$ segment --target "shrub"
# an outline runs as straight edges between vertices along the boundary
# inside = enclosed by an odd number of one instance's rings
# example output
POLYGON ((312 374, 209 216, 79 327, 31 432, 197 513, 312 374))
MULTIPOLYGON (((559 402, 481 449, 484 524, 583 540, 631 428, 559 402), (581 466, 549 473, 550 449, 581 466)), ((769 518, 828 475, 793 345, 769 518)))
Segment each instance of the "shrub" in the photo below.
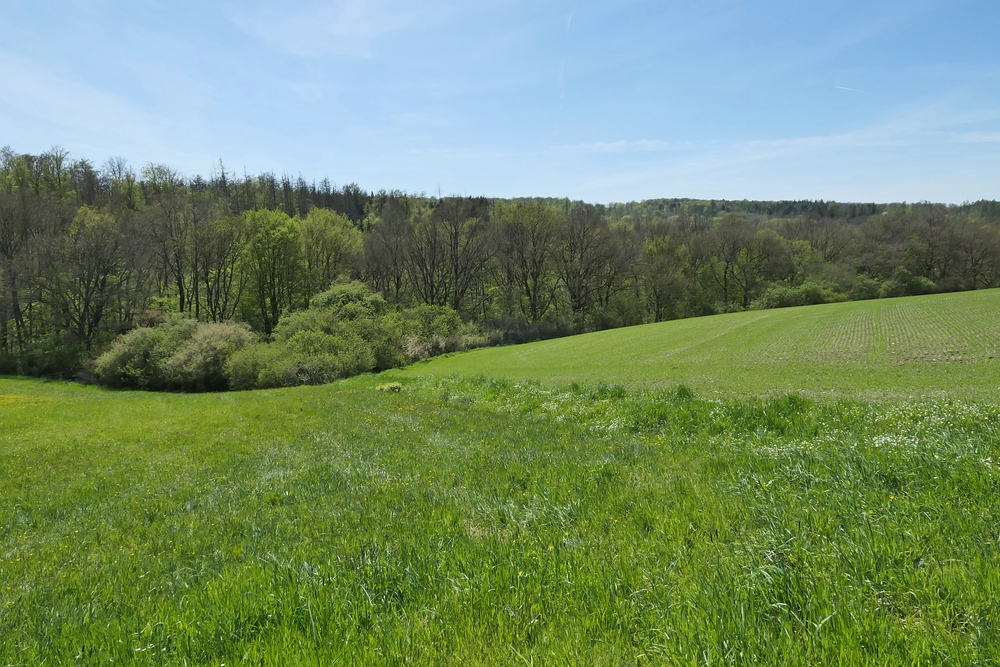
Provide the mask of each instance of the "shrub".
POLYGON ((170 351, 166 345, 167 335, 162 328, 141 327, 117 338, 108 350, 97 358, 94 365, 94 372, 98 382, 107 386, 143 389, 156 389, 162 387, 161 363, 170 351))
POLYGON ((854 281, 850 291, 850 298, 853 300, 867 300, 879 298, 880 286, 878 282, 865 275, 859 275, 854 281))
POLYGON ((88 355, 88 351, 84 343, 68 332, 51 332, 29 343, 16 360, 17 372, 26 375, 38 377, 51 377, 71 380, 83 367, 88 355))
POLYGON ((895 268, 891 278, 885 281, 880 288, 879 295, 884 298, 915 295, 928 294, 937 291, 937 286, 929 279, 923 276, 915 276, 903 266, 895 268))
POLYGON ((339 311, 352 304, 367 312, 372 316, 378 316, 388 312, 389 306, 381 293, 371 291, 365 283, 359 282, 352 282, 334 286, 330 289, 314 296, 310 302, 310 311, 323 310, 339 311))
POLYGON ((491 343, 491 337, 474 323, 463 323, 458 313, 447 306, 438 306, 423 305, 402 311, 402 326, 406 332, 405 343, 405 357, 409 362, 451 352, 460 351, 485 346, 491 343))
POLYGON ((284 387, 308 384, 322 384, 373 370, 376 362, 372 346, 357 335, 345 330, 335 336, 321 331, 300 331, 286 341, 249 345, 231 355, 225 369, 229 386, 235 390, 284 387))
POLYGON ((225 371, 225 363, 234 352, 253 342, 254 336, 247 325, 234 323, 211 323, 199 325, 190 338, 186 341, 168 358, 162 362, 162 372, 166 385, 170 388, 191 391, 222 391, 228 388, 228 380, 225 371))
POLYGON ((779 308, 836 302, 845 300, 845 296, 839 292, 836 285, 831 283, 819 283, 808 280, 797 286, 776 285, 769 288, 754 304, 754 308, 779 308))
POLYGON ((301 384, 320 384, 370 371, 375 368, 376 361, 372 346, 355 331, 345 327, 336 335, 331 335, 320 332, 301 331, 287 341, 286 348, 289 356, 298 367, 298 374, 301 384))
POLYGON ((107 350, 97 358, 94 364, 94 371, 97 381, 108 386, 151 390, 178 389, 192 391, 225 390, 227 386, 225 363, 230 355, 253 340, 253 335, 245 325, 228 323, 201 323, 188 319, 176 317, 152 327, 141 327, 118 337, 107 350))
POLYGON ((247 390, 256 388, 290 386, 296 384, 295 368, 288 365, 283 343, 257 343, 248 345, 233 353, 226 362, 224 369, 231 390, 247 390))

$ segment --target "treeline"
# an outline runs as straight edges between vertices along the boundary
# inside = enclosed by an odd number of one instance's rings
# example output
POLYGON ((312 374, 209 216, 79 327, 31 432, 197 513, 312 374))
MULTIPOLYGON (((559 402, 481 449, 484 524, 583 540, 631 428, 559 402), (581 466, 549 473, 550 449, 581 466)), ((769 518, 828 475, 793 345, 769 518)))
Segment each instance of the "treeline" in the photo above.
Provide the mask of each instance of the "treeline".
POLYGON ((433 197, 395 192, 367 193, 355 185, 337 186, 269 174, 236 176, 220 165, 210 178, 185 178, 167 166, 151 164, 138 171, 116 158, 99 167, 57 149, 35 156, 3 150, 0 154, 0 371, 69 376, 125 332, 181 315, 205 323, 241 322, 265 341, 274 338, 284 317, 308 308, 312 299, 335 285, 361 280, 398 312, 424 305, 435 318, 450 312, 494 342, 516 342, 589 330, 737 310, 1000 286, 1000 204, 989 200, 966 205, 657 200, 600 206, 566 200, 433 197))

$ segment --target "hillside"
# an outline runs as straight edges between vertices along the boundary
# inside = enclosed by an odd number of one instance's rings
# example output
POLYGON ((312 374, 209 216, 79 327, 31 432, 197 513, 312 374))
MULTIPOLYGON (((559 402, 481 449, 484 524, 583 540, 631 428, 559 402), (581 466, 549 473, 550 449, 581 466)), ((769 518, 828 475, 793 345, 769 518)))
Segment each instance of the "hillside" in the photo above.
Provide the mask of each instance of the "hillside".
POLYGON ((431 360, 398 372, 403 376, 488 376, 553 384, 602 382, 651 387, 684 383, 700 393, 757 393, 792 390, 865 396, 908 395, 947 392, 951 395, 989 398, 1000 381, 1000 289, 971 292, 832 304, 730 314, 644 325, 516 346, 478 350, 431 360))

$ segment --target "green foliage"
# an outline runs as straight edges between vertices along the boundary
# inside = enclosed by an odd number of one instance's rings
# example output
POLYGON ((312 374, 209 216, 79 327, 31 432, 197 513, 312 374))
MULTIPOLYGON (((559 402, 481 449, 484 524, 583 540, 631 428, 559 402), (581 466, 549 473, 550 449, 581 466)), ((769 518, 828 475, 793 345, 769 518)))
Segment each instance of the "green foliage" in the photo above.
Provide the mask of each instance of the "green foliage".
MULTIPOLYGON (((386 314, 390 309, 389 305, 381 294, 373 291, 364 283, 355 281, 349 283, 334 285, 329 289, 314 296, 310 302, 310 309, 315 310, 328 310, 339 314, 347 307, 353 305, 361 309, 369 316, 375 317, 386 314)), ((346 319, 351 319, 352 315, 343 315, 346 319)), ((348 312, 356 313, 361 312, 356 309, 348 312)))
POLYGON ((923 276, 915 276, 904 267, 900 266, 895 269, 891 278, 883 283, 879 290, 879 296, 883 298, 927 294, 936 291, 936 287, 932 281, 923 276))
POLYGON ((860 275, 854 281, 851 288, 850 294, 851 300, 866 300, 879 298, 880 294, 880 284, 875 280, 865 275, 860 275))
POLYGON ((753 305, 757 308, 778 308, 838 302, 846 300, 845 296, 838 291, 836 286, 831 284, 823 284, 807 281, 795 286, 779 285, 768 288, 764 293, 753 305))
POLYGON ((255 210, 244 214, 249 232, 249 245, 244 262, 249 281, 247 296, 248 313, 258 322, 265 334, 270 334, 285 310, 291 308, 301 291, 303 275, 303 262, 299 223, 281 211, 255 210))
MULTIPOLYGON (((170 329, 178 325, 171 327, 141 327, 123 335, 116 339, 110 348, 96 359, 94 366, 95 376, 100 383, 108 386, 141 389, 153 389, 163 387, 164 382, 161 372, 162 362, 178 347, 181 342, 170 337, 170 329)), ((195 322, 182 320, 193 328, 195 322)))
POLYGON ((168 388, 189 391, 221 391, 228 388, 228 381, 225 372, 225 365, 230 356, 242 348, 253 343, 255 337, 246 325, 235 323, 204 323, 197 326, 190 337, 185 341, 168 357, 163 361, 161 366, 165 384, 168 388))
POLYGON ((240 391, 261 388, 292 386, 297 384, 296 368, 289 360, 285 350, 281 344, 257 344, 248 345, 232 354, 226 362, 225 371, 231 390, 240 391))
POLYGON ((89 353, 85 344, 72 333, 52 331, 29 343, 19 354, 9 356, 7 369, 23 375, 35 377, 48 377, 64 379, 73 379, 85 366, 89 353))
POLYGON ((362 257, 362 234, 347 217, 330 210, 314 208, 299 223, 303 248, 303 256, 309 292, 317 292, 327 288, 339 278, 356 273, 360 265, 362 257))
POLYGON ((383 297, 367 288, 362 282, 336 286, 314 297, 309 310, 295 312, 281 319, 274 331, 274 342, 252 346, 235 355, 226 369, 233 389, 242 389, 289 386, 304 384, 321 384, 371 371, 397 367, 404 363, 402 330, 399 317, 390 313, 383 297))
POLYGON ((69 376, 77 340, 95 351, 109 335, 134 328, 142 313, 158 310, 216 323, 237 318, 270 339, 282 318, 308 308, 338 308, 338 320, 369 320, 422 304, 451 307, 464 330, 428 333, 423 313, 411 318, 421 332, 404 331, 398 344, 394 332, 375 354, 377 368, 499 341, 519 342, 656 321, 777 306, 912 295, 1000 286, 1000 231, 993 201, 951 206, 936 204, 847 204, 819 201, 763 202, 671 199, 597 206, 560 199, 489 200, 485 198, 412 196, 397 191, 368 194, 353 184, 338 188, 265 174, 234 179, 224 168, 209 179, 185 179, 167 165, 148 164, 138 174, 123 159, 110 159, 100 170, 57 149, 33 157, 2 149, 0 159, 0 368, 16 371, 28 346, 61 338, 70 346, 55 365, 31 352, 30 371, 69 376), (334 284, 363 277, 383 302, 358 284, 326 291, 334 284), (497 329, 485 336, 470 320, 497 329))
POLYGON ((173 318, 153 327, 140 327, 117 338, 108 350, 97 358, 94 364, 94 373, 99 383, 114 387, 157 390, 212 391, 227 389, 227 380, 224 370, 228 356, 255 340, 247 325, 232 323, 201 323, 183 318, 173 318))
POLYGON ((491 341, 490 336, 473 323, 464 323, 456 311, 446 306, 435 306, 426 304, 404 310, 402 314, 402 324, 406 335, 405 350, 407 360, 414 361, 452 352, 468 350, 489 345, 491 341))
POLYGON ((456 312, 447 306, 419 306, 399 313, 391 312, 382 295, 372 292, 364 283, 350 283, 335 286, 312 299, 310 309, 292 313, 282 318, 274 330, 273 342, 248 347, 233 356, 227 368, 230 386, 237 389, 293 386, 303 384, 321 384, 371 371, 381 371, 401 366, 408 362, 440 354, 484 345, 489 341, 476 325, 463 322, 456 312))

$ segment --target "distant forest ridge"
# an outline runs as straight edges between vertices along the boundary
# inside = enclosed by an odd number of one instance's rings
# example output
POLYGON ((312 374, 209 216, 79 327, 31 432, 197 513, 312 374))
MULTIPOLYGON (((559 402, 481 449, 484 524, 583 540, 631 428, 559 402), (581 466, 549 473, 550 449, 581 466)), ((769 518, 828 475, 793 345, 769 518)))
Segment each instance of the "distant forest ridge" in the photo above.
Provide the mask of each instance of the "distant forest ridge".
POLYGON ((267 338, 285 315, 308 308, 312 297, 339 283, 362 281, 395 308, 431 307, 451 311, 501 341, 514 342, 661 320, 742 310, 1000 286, 1000 203, 990 200, 960 205, 670 199, 598 205, 564 199, 427 196, 394 191, 368 192, 354 184, 340 186, 270 173, 237 176, 222 165, 209 177, 183 177, 167 165, 149 164, 137 170, 120 158, 99 166, 57 148, 36 156, 5 149, 0 152, 0 360, 0 370, 35 368, 30 360, 54 355, 71 343, 90 354, 129 329, 177 313, 205 322, 240 321, 267 338))

